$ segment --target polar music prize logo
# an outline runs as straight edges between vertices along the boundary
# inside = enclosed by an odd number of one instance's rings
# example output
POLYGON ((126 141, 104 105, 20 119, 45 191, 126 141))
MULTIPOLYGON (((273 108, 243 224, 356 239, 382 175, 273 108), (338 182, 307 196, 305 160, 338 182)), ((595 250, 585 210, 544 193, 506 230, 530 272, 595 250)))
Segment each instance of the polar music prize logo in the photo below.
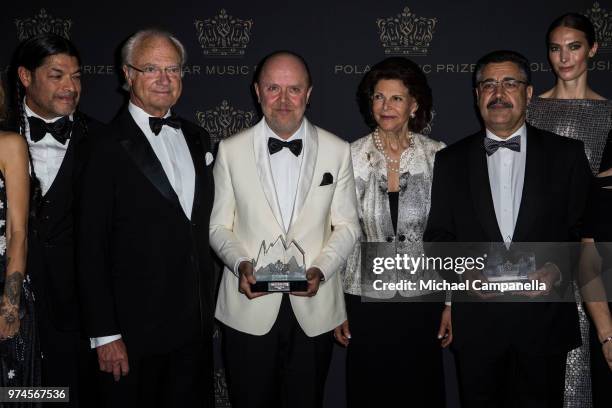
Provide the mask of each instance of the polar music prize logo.
POLYGON ((251 29, 253 25, 253 20, 243 20, 227 14, 225 9, 221 9, 219 15, 203 20, 196 20, 195 25, 199 41, 205 56, 243 56, 251 38, 251 29))
POLYGON ((45 9, 41 9, 39 13, 33 17, 21 19, 15 19, 15 23, 17 30, 17 34, 19 41, 22 41, 40 34, 47 33, 53 33, 62 36, 67 39, 71 38, 69 32, 73 22, 69 19, 56 18, 48 14, 45 9))
POLYGON ((379 37, 386 54, 391 55, 425 56, 428 52, 429 45, 432 40, 437 22, 437 18, 428 18, 420 17, 410 11, 409 7, 405 7, 403 11, 395 16, 377 19, 376 23, 378 27, 379 37))
POLYGON ((593 7, 583 14, 590 19, 594 26, 596 33, 596 37, 599 44, 598 51, 602 53, 612 53, 612 13, 606 10, 601 8, 598 2, 594 2, 593 7))
POLYGON ((226 99, 220 105, 209 110, 196 112, 196 118, 200 125, 210 134, 211 140, 211 144, 214 146, 221 140, 251 126, 256 115, 254 111, 245 111, 233 108, 226 99))

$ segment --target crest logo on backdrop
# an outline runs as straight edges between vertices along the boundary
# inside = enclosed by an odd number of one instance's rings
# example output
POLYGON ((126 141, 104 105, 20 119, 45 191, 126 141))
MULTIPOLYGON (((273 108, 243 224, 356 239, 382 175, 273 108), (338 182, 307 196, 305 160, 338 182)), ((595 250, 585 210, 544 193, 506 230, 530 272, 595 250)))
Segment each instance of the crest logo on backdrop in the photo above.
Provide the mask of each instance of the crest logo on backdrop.
POLYGON ((219 15, 203 20, 195 20, 195 25, 199 42, 203 50, 204 55, 209 56, 243 56, 248 45, 251 39, 251 29, 253 26, 253 20, 243 20, 227 14, 225 9, 221 9, 219 15))
POLYGON ((612 13, 600 7, 599 3, 595 2, 592 8, 583 13, 584 15, 590 19, 594 26, 596 33, 596 37, 599 44, 598 52, 605 53, 612 53, 612 13))
POLYGON ((17 30, 17 34, 19 41, 22 41, 37 35, 45 33, 53 33, 62 36, 68 40, 70 37, 70 29, 72 25, 72 21, 69 19, 56 18, 48 14, 45 9, 41 9, 39 13, 33 17, 21 19, 15 19, 15 23, 17 30))
POLYGON ((437 22, 437 18, 430 18, 420 17, 410 11, 409 7, 405 7, 403 11, 395 16, 377 19, 376 23, 378 27, 380 41, 387 55, 427 56, 429 46, 434 34, 437 22))
POLYGON ((201 111, 196 111, 196 118, 199 124, 208 131, 211 137, 211 144, 214 146, 221 140, 238 132, 252 125, 256 115, 254 111, 247 111, 236 109, 230 105, 227 100, 223 100, 221 104, 209 110, 201 111))

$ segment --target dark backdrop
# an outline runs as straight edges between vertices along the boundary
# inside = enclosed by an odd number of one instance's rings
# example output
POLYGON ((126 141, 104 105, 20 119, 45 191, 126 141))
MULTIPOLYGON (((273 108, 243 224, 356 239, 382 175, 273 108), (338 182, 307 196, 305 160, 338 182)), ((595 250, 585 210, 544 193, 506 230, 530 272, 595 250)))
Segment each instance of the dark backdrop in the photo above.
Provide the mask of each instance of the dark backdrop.
MULTIPOLYGON (((451 143, 476 130, 479 126, 475 113, 471 81, 473 65, 478 58, 491 50, 503 48, 517 50, 532 60, 534 91, 538 95, 553 86, 554 78, 546 59, 545 33, 552 18, 569 11, 588 13, 598 28, 600 51, 590 64, 589 81, 594 90, 607 97, 612 96, 612 0, 575 0, 494 2, 485 0, 378 0, 311 0, 307 2, 281 1, 214 0, 191 2, 186 0, 137 2, 71 1, 4 1, 1 17, 0 71, 7 73, 11 54, 20 39, 45 30, 55 31, 70 38, 81 51, 83 67, 81 110, 103 121, 110 120, 124 101, 115 65, 118 45, 136 30, 155 25, 173 31, 187 48, 188 56, 183 95, 176 109, 180 114, 205 126, 216 140, 257 122, 258 114, 249 89, 256 64, 265 54, 278 49, 290 49, 302 54, 310 64, 315 88, 307 114, 313 122, 350 141, 368 133, 354 100, 358 82, 371 65, 389 55, 405 55, 422 66, 433 90, 435 115, 431 128, 431 137, 451 143)), ((330 376, 326 406, 343 406, 343 352, 337 348, 330 376)), ((452 371, 452 359, 447 355, 450 405, 456 407, 456 393, 452 371)), ((219 370, 218 406, 227 406, 222 374, 219 370)))

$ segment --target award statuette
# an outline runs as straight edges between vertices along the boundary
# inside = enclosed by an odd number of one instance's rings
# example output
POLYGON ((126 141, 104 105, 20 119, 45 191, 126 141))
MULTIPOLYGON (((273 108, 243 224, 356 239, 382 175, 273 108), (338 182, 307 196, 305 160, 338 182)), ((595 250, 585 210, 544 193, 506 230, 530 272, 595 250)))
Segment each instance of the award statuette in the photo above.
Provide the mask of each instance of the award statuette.
POLYGON ((523 282, 529 280, 529 274, 536 271, 535 253, 531 252, 519 250, 512 250, 508 251, 498 250, 492 252, 488 259, 486 267, 483 274, 489 282, 523 282))
POLYGON ((256 292, 280 292, 303 291, 307 291, 307 284, 305 266, 305 258, 304 251, 293 239, 288 245, 283 237, 279 236, 271 245, 267 246, 264 239, 261 244, 257 259, 253 261, 256 283, 251 286, 251 291, 256 292))

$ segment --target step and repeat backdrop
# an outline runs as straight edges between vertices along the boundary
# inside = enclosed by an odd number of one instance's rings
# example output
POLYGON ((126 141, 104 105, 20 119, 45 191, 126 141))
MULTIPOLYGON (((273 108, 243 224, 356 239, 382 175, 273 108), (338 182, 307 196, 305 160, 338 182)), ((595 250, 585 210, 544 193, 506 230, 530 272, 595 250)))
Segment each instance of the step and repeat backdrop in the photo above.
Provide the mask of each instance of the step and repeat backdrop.
MULTIPOLYGON (((28 0, 4 2, 1 17, 0 70, 5 81, 12 53, 19 41, 41 32, 55 32, 68 38, 76 44, 82 55, 83 90, 80 109, 103 122, 109 121, 125 101, 118 62, 119 47, 130 34, 139 29, 153 26, 170 30, 183 42, 188 52, 183 94, 175 110, 181 115, 205 127, 215 142, 255 123, 261 118, 251 90, 253 73, 261 58, 274 50, 290 49, 304 56, 311 68, 314 88, 307 116, 316 124, 351 142, 369 132, 359 112, 355 96, 358 83, 372 65, 388 56, 404 56, 418 63, 427 75, 434 97, 434 118, 428 129, 432 138, 451 143, 479 129, 471 84, 474 65, 479 56, 496 49, 513 49, 530 58, 536 95, 552 87, 555 79, 547 60, 545 33, 550 22, 561 13, 576 11, 589 16, 596 28, 600 46, 598 54, 589 63, 589 81, 594 91, 612 98, 612 0, 575 0, 498 2, 486 0, 453 1, 449 0, 389 0, 379 1, 349 0, 269 1, 225 0, 189 1, 89 1, 85 2, 28 0)), ((332 368, 326 406, 343 406, 343 354, 338 348, 332 368)), ((229 406, 222 367, 217 369, 217 400, 219 407, 229 406)), ((452 374, 452 360, 448 358, 449 395, 452 407, 456 402, 452 374)))

